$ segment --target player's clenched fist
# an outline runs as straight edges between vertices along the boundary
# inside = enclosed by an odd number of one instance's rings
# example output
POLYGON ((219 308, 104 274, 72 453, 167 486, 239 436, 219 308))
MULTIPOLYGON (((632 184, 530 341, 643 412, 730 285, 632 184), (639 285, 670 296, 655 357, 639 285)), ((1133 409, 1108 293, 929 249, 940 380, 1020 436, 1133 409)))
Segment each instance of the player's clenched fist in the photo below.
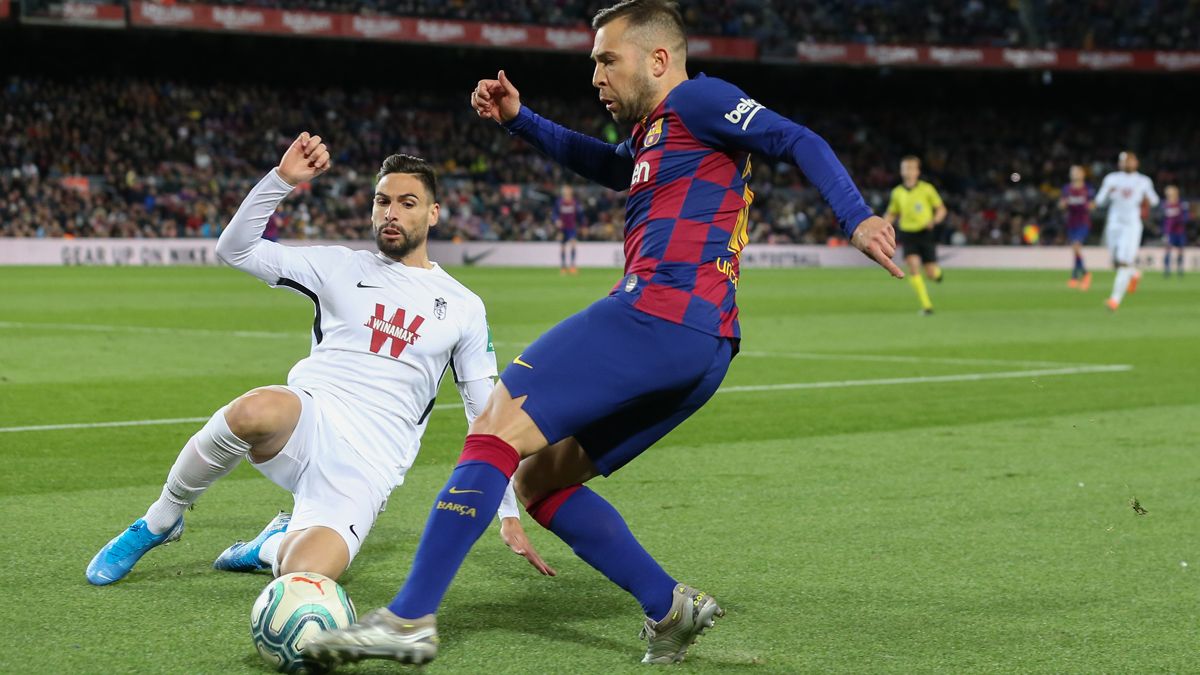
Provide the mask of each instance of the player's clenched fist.
POLYGON ((277 170, 281 178, 289 184, 294 186, 312 179, 328 170, 330 166, 330 155, 328 149, 319 136, 311 135, 307 132, 302 132, 287 150, 281 159, 277 170))
POLYGON ((502 69, 498 74, 497 79, 481 79, 469 98, 473 108, 481 118, 491 119, 499 123, 505 123, 516 117, 519 112, 521 104, 518 91, 507 78, 505 73, 502 69))
POLYGON ((851 238, 851 244, 857 248, 892 274, 895 278, 903 278, 904 274, 892 259, 895 253, 895 233, 892 225, 882 218, 876 216, 872 216, 858 225, 851 238))

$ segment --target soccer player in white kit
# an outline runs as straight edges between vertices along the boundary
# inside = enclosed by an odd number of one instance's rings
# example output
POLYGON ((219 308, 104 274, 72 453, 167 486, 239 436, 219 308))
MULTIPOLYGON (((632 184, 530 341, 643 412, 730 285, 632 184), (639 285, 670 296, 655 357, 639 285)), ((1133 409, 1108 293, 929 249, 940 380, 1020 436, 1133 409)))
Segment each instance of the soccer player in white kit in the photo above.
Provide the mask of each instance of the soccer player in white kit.
POLYGON ((1105 240, 1117 271, 1111 296, 1105 301, 1110 311, 1116 311, 1127 292, 1135 289, 1140 276, 1135 264, 1143 232, 1142 209, 1144 203, 1148 203, 1150 207, 1158 206, 1160 200, 1149 177, 1138 172, 1138 157, 1132 152, 1127 151, 1120 154, 1118 163, 1119 171, 1110 173, 1104 179, 1094 201, 1099 206, 1108 206, 1105 240))
MULTIPOLYGON (((414 461, 444 373, 451 370, 471 421, 478 415, 492 390, 497 370, 482 300, 427 258, 427 232, 438 220, 436 173, 425 161, 405 155, 392 155, 383 162, 376 185, 371 221, 379 252, 356 251, 343 247, 287 247, 261 238, 264 228, 279 203, 297 186, 329 169, 329 151, 319 137, 303 133, 291 144, 278 165, 253 188, 217 242, 219 259, 276 287, 287 288, 311 298, 316 307, 311 353, 292 368, 286 385, 255 388, 219 410, 182 448, 159 497, 142 517, 103 547, 90 562, 86 576, 90 583, 102 586, 123 579, 147 550, 180 537, 184 512, 214 481, 230 472, 244 457, 273 482, 294 494, 294 511, 278 515, 255 540, 230 547, 213 564, 220 569, 243 571, 271 568, 276 575, 305 571, 338 578, 353 560, 390 495, 414 461)), ((551 574, 523 533, 511 484, 499 514, 503 541, 543 573, 551 574)))

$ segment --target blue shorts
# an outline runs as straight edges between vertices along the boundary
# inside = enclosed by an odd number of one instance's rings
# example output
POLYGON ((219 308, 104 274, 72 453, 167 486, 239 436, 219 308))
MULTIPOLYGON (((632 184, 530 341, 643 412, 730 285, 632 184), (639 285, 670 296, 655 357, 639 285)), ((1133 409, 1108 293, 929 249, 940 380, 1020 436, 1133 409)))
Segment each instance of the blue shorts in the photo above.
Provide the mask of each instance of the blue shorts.
POLYGON ((1078 226, 1070 227, 1067 228, 1067 238, 1069 243, 1078 243, 1083 244, 1085 241, 1090 231, 1090 226, 1078 226))
POLYGON ((564 242, 573 241, 577 239, 577 230, 572 228, 573 229, 565 229, 561 230, 561 241, 564 242))
POLYGON ((1168 245, 1172 247, 1179 247, 1181 248, 1186 246, 1186 233, 1168 233, 1168 245))
POLYGON ((732 340, 707 334, 644 313, 610 295, 556 325, 527 347, 501 374, 501 379, 512 397, 528 396, 522 407, 551 444, 574 436, 602 474, 608 476, 644 451, 693 414, 718 390, 734 354, 732 340))

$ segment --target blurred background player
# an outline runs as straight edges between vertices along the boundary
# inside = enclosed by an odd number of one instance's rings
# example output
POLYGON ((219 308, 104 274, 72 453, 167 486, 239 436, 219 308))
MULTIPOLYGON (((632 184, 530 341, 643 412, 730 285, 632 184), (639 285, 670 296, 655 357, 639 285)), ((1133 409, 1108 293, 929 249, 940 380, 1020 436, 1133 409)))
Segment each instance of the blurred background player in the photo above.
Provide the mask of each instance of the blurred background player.
POLYGON ((1093 188, 1085 182, 1085 168, 1080 165, 1071 165, 1069 172, 1069 183, 1063 188, 1060 206, 1066 213, 1066 234, 1074 255, 1074 266, 1067 286, 1085 291, 1090 288, 1092 276, 1086 269, 1083 257, 1082 248, 1090 231, 1091 224, 1090 213, 1095 205, 1093 200, 1095 194, 1093 188))
POLYGON ((937 190, 929 183, 920 179, 920 160, 912 155, 902 158, 900 166, 902 184, 892 190, 885 218, 889 223, 898 224, 897 233, 898 242, 903 248, 903 252, 908 269, 908 278, 918 297, 924 315, 932 314, 933 306, 921 273, 923 267, 924 277, 940 283, 944 275, 937 263, 936 240, 933 228, 946 218, 947 210, 937 190))
POLYGON ((1140 275, 1136 268, 1136 260, 1143 232, 1142 208, 1147 202, 1150 207, 1158 206, 1160 200, 1149 177, 1138 172, 1139 164, 1136 153, 1125 151, 1118 156, 1118 171, 1106 175, 1096 196, 1095 202, 1097 206, 1108 206, 1105 240, 1117 271, 1111 296, 1105 302, 1110 311, 1116 311, 1127 292, 1131 293, 1136 290, 1140 275))
POLYGON ((1190 208, 1188 203, 1181 201, 1179 188, 1173 184, 1165 188, 1165 200, 1163 204, 1163 228, 1166 247, 1164 258, 1164 276, 1169 278, 1171 270, 1171 256, 1173 249, 1176 254, 1176 273, 1181 277, 1184 272, 1184 265, 1183 256, 1186 243, 1186 230, 1190 216, 1190 208))
POLYGON ((561 265, 560 274, 577 274, 576 256, 578 229, 582 222, 583 211, 581 206, 575 198, 572 186, 563 184, 561 191, 561 197, 556 201, 554 213, 554 217, 560 231, 561 241, 561 265))
MULTIPOLYGON (((476 417, 494 386, 497 371, 482 300, 427 258, 427 231, 438 222, 437 175, 424 159, 394 154, 383 162, 375 184, 371 224, 379 251, 354 251, 342 246, 286 247, 261 237, 277 207, 300 184, 315 179, 330 167, 329 151, 319 136, 302 133, 286 151, 279 164, 253 187, 216 244, 217 257, 228 264, 274 286, 308 296, 316 305, 311 354, 291 368, 287 386, 268 386, 250 390, 216 412, 180 451, 159 497, 144 515, 106 544, 87 565, 86 578, 94 585, 106 585, 124 578, 146 551, 179 538, 184 528, 184 513, 216 481, 247 459, 262 473, 294 496, 294 512, 274 518, 255 540, 233 545, 213 563, 220 570, 247 572, 271 568, 277 574, 307 571, 337 579, 358 553, 393 489, 402 482, 420 447, 441 379, 451 361, 469 421, 476 417)), ((503 528, 520 528, 514 495, 510 485, 502 509, 502 536, 546 575, 553 573, 538 561, 523 532, 506 535, 503 528)))

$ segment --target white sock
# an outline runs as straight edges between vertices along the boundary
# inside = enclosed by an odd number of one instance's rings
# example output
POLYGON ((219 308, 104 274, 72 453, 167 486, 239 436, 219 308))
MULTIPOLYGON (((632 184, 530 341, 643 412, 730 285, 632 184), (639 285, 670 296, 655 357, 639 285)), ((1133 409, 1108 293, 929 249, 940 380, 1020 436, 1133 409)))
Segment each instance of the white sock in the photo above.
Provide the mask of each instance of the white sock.
POLYGON ((225 417, 226 406, 216 412, 199 432, 193 435, 184 446, 170 471, 159 498, 150 507, 143 517, 152 533, 160 534, 168 530, 183 515, 184 511, 200 497, 214 481, 230 472, 249 451, 250 444, 239 438, 230 430, 225 417))
POLYGON ((270 565, 274 568, 276 561, 278 550, 287 532, 278 532, 267 539, 260 548, 259 555, 260 561, 264 564, 270 565))
POLYGON ((1112 295, 1110 296, 1115 302, 1120 303, 1126 293, 1130 281, 1134 274, 1134 268, 1127 266, 1122 266, 1117 271, 1114 283, 1112 295))

